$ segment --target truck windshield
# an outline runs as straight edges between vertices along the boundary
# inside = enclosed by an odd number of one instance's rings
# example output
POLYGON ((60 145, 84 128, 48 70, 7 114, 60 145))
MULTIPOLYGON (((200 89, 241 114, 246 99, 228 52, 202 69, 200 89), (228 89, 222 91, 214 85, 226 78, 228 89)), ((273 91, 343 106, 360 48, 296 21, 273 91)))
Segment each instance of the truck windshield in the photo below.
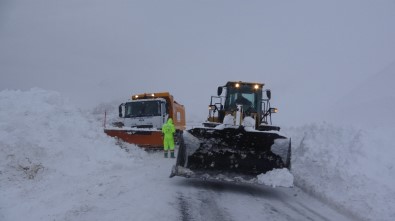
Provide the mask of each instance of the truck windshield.
POLYGON ((160 116, 161 114, 161 108, 160 101, 137 101, 133 102, 129 102, 125 104, 125 118, 139 117, 150 116, 160 116))

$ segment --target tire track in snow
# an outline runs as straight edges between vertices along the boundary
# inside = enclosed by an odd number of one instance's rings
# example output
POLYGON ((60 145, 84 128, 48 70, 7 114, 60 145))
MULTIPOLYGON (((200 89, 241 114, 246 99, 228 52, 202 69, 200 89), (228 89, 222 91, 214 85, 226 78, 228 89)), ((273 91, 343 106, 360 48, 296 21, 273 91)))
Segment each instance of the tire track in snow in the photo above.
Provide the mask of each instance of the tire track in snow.
MULTIPOLYGON (((314 221, 322 220, 323 221, 339 220, 339 215, 343 218, 350 219, 337 212, 327 205, 321 202, 316 199, 310 197, 308 201, 296 198, 298 190, 295 188, 287 189, 278 189, 268 189, 277 195, 277 196, 269 201, 266 199, 262 198, 262 195, 260 195, 259 190, 255 189, 247 192, 258 201, 264 203, 268 206, 273 208, 280 213, 285 214, 290 218, 287 220, 301 220, 299 219, 314 221), (318 211, 327 211, 328 209, 333 211, 335 216, 327 216, 323 213, 318 211), (317 209, 317 204, 321 204, 327 209, 323 210, 317 209)), ((304 194, 302 191, 300 194, 304 194)))
POLYGON ((181 221, 192 221, 193 219, 190 215, 190 206, 188 200, 186 200, 186 199, 182 193, 178 192, 177 195, 178 195, 177 198, 179 208, 181 215, 181 221))
POLYGON ((178 192, 177 200, 182 221, 215 221, 220 220, 233 221, 228 211, 224 208, 219 206, 216 198, 220 198, 220 194, 218 191, 214 191, 210 188, 206 188, 195 191, 192 192, 188 191, 178 192))
POLYGON ((199 191, 200 201, 201 199, 200 212, 201 214, 205 214, 204 216, 204 220, 211 220, 215 221, 220 220, 226 220, 231 221, 230 214, 223 208, 219 207, 218 202, 214 199, 214 195, 216 199, 218 194, 219 193, 217 193, 210 191, 209 192, 205 191, 199 191))
POLYGON ((186 206, 179 206, 180 211, 184 211, 183 220, 240 220, 244 219, 249 220, 258 220, 297 221, 301 220, 314 221, 356 220, 342 214, 317 199, 308 195, 302 190, 298 188, 275 188, 264 186, 246 185, 204 181, 194 180, 182 180, 178 184, 184 198, 183 201, 186 206))
MULTIPOLYGON (((294 201, 294 194, 288 195, 283 194, 283 191, 288 191, 284 188, 282 192, 280 189, 267 189, 272 187, 265 187, 264 188, 273 193, 275 197, 268 199, 266 197, 266 193, 261 191, 264 189, 252 188, 247 188, 246 190, 251 197, 255 198, 255 200, 265 205, 265 208, 269 208, 273 211, 286 216, 288 220, 300 220, 301 218, 304 220, 315 221, 319 220, 326 221, 331 221, 319 213, 308 207, 300 202, 294 201), (261 194, 265 193, 265 195, 261 194)), ((294 189, 288 189, 292 191, 294 189)))
POLYGON ((323 220, 325 221, 329 221, 330 220, 320 214, 309 208, 303 204, 299 203, 298 205, 299 205, 304 208, 311 213, 314 214, 319 217, 323 220))

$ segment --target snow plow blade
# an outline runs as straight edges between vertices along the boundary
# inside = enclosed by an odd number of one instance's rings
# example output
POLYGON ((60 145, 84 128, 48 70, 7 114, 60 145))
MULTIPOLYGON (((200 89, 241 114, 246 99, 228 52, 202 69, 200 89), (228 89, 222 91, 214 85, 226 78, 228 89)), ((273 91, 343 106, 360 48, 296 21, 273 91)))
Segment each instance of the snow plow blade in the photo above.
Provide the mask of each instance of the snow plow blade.
POLYGON ((158 130, 144 130, 122 129, 114 128, 112 129, 105 129, 104 132, 108 135, 112 137, 115 137, 125 142, 132 144, 148 149, 163 149, 162 132, 158 130))
POLYGON ((179 151, 177 157, 176 165, 173 166, 170 177, 179 176, 190 178, 200 178, 206 180, 218 180, 231 182, 256 183, 258 175, 277 168, 286 168, 290 169, 291 149, 291 140, 274 131, 267 131, 247 130, 241 126, 237 128, 226 128, 222 129, 208 128, 194 128, 184 132, 183 136, 179 138, 180 142, 179 151))

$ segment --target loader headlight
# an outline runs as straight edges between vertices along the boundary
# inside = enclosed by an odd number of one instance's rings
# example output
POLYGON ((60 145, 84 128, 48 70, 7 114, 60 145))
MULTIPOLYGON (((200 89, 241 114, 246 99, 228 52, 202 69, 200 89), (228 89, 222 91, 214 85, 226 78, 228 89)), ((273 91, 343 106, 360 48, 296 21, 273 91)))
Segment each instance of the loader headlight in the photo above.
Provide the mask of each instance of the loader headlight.
POLYGON ((239 88, 240 86, 239 82, 238 84, 237 82, 235 85, 236 88, 239 88))
POLYGON ((153 93, 150 95, 153 97, 156 95, 153 93))
POLYGON ((135 94, 135 98, 138 98, 140 96, 136 95, 135 94))
POLYGON ((259 89, 259 85, 257 83, 255 86, 254 84, 254 89, 257 89, 255 90, 259 89))
POLYGON ((271 113, 277 113, 278 111, 278 109, 276 108, 270 108, 269 111, 271 113))
POLYGON ((215 110, 216 108, 216 106, 214 105, 209 105, 209 110, 215 110))

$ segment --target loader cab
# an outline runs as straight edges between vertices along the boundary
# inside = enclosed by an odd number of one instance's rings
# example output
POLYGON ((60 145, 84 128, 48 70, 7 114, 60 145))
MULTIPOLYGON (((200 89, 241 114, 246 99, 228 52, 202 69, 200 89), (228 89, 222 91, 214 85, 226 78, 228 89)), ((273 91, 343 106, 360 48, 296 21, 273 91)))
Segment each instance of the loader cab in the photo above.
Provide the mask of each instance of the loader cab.
POLYGON ((230 114, 235 117, 237 112, 241 112, 241 121, 247 116, 252 117, 255 121, 255 128, 259 130, 278 130, 280 129, 271 125, 271 114, 277 112, 277 108, 271 108, 270 104, 271 96, 271 92, 269 89, 263 90, 264 83, 251 83, 238 81, 240 82, 227 82, 226 85, 218 87, 217 96, 211 96, 211 101, 209 107, 209 115, 206 122, 202 124, 207 127, 214 127, 220 124, 224 121, 226 115, 230 114), (240 111, 238 107, 242 107, 240 111))
POLYGON ((224 106, 224 111, 229 113, 237 110, 237 105, 242 105, 244 113, 247 115, 256 114, 261 114, 262 90, 263 84, 259 84, 239 82, 229 82, 223 87, 226 88, 226 92, 224 106))

